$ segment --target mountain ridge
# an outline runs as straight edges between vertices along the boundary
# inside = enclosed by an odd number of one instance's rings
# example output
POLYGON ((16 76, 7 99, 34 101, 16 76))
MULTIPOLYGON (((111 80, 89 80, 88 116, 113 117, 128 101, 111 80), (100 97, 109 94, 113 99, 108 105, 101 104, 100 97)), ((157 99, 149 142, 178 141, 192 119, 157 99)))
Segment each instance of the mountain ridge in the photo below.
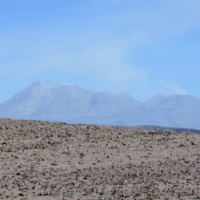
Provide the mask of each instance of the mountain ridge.
POLYGON ((132 109, 140 103, 125 93, 119 93, 115 94, 107 92, 98 93, 89 91, 77 85, 62 84, 56 83, 49 81, 41 81, 39 82, 35 82, 31 85, 14 96, 6 101, 0 104, 0 117, 8 117, 16 119, 27 119, 50 120, 67 120, 73 118, 79 118, 85 116, 99 116, 110 115, 115 114, 121 111, 132 109))
POLYGON ((153 125, 169 127, 190 128, 200 128, 199 118, 200 120, 200 99, 191 95, 173 95, 169 96, 157 95, 142 103, 136 100, 126 93, 122 92, 118 93, 106 92, 93 92, 85 89, 77 85, 55 83, 50 81, 39 81, 32 84, 6 101, 0 104, 0 118, 27 119, 31 119, 47 121, 58 121, 70 123, 98 124, 105 125, 115 125, 132 126, 153 125))

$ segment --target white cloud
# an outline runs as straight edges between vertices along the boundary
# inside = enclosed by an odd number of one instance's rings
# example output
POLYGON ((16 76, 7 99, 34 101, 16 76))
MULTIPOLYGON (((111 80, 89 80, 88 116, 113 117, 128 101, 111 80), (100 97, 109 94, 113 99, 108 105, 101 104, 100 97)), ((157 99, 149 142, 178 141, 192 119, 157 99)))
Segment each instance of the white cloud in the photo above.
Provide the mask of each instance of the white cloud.
MULTIPOLYGON (((13 47, 13 43, 8 43, 7 47, 1 55, 3 59, 6 55, 5 51, 9 51, 10 57, 7 61, 0 63, 1 72, 7 74, 14 74, 18 76, 32 76, 35 74, 44 73, 50 71, 59 71, 63 73, 69 72, 79 74, 83 76, 90 76, 94 78, 98 81, 104 81, 106 82, 115 88, 120 90, 132 84, 139 84, 144 82, 146 78, 146 71, 142 68, 135 67, 127 58, 127 53, 129 46, 128 42, 121 40, 117 41, 115 37, 112 37, 111 33, 103 31, 101 32, 95 31, 83 33, 75 34, 72 32, 68 32, 58 33, 59 36, 55 37, 56 34, 49 33, 48 37, 46 37, 44 31, 43 34, 37 33, 39 41, 30 45, 30 38, 34 37, 30 33, 29 38, 24 37, 20 37, 21 31, 15 32, 17 41, 13 47), (25 53, 27 48, 28 54, 25 53)), ((133 40, 137 41, 141 37, 136 35, 133 40)), ((8 38, 10 34, 6 33, 8 38)))
POLYGON ((172 82, 168 82, 162 81, 159 89, 150 85, 148 79, 154 77, 147 77, 147 73, 144 67, 134 66, 134 60, 130 57, 139 48, 159 42, 171 36, 177 36, 191 29, 200 25, 200 0, 189 0, 177 1, 171 0, 163 1, 157 0, 142 2, 138 7, 133 5, 140 1, 124 0, 93 1, 89 0, 95 8, 89 5, 87 9, 95 13, 97 11, 97 15, 87 16, 83 19, 75 18, 72 24, 77 25, 68 29, 69 18, 64 15, 55 19, 50 18, 47 23, 51 27, 41 27, 43 26, 25 28, 10 30, 8 28, 6 32, 1 31, 0 36, 0 60, 3 60, 0 64, 0 68, 1 74, 5 73, 23 77, 31 76, 49 71, 56 71, 77 73, 83 76, 88 76, 95 77, 97 81, 105 81, 121 90, 131 85, 140 86, 144 93, 161 93, 165 95, 178 94, 186 94, 185 90, 172 82), (117 6, 121 4, 120 10, 109 10, 108 7, 112 8, 115 1, 117 6), (126 6, 124 2, 128 2, 130 6, 126 6), (106 7, 106 10, 98 11, 101 9, 106 7), (4 60, 7 56, 7 61, 4 60))
MULTIPOLYGON (((82 47, 82 50, 77 50, 75 54, 71 53, 70 49, 66 51, 61 54, 57 54, 56 52, 49 54, 44 54, 39 57, 43 67, 49 68, 53 69, 53 68, 62 70, 63 72, 68 69, 75 73, 90 76, 94 78, 98 81, 104 81, 108 82, 115 87, 121 89, 130 85, 131 83, 136 84, 144 81, 146 77, 146 73, 144 69, 135 67, 131 64, 127 62, 126 57, 126 50, 122 44, 116 42, 110 41, 101 42, 102 40, 99 42, 94 42, 88 41, 88 45, 82 47)), ((86 37, 83 41, 87 41, 86 37)))
POLYGON ((171 82, 167 82, 163 80, 160 81, 161 85, 161 86, 159 90, 159 93, 167 96, 172 95, 185 95, 187 94, 185 89, 178 86, 175 83, 171 82))
MULTIPOLYGON (((167 0, 162 1, 158 0, 154 0, 152 1, 147 1, 140 4, 136 1, 126 1, 127 4, 121 2, 120 12, 112 12, 108 14, 102 16, 96 19, 95 20, 97 24, 102 24, 102 20, 104 22, 104 26, 108 28, 112 28, 116 33, 122 34, 129 40, 133 34, 138 33, 143 36, 143 41, 140 40, 139 45, 150 44, 161 42, 166 39, 170 37, 176 37, 181 35, 197 27, 200 27, 200 0, 190 0, 192 1, 184 0, 181 1, 167 0), (129 5, 127 7, 123 5, 129 5)), ((109 8, 113 8, 111 3, 109 8)), ((115 1, 119 4, 120 4, 120 1, 115 1)), ((107 2, 115 2, 109 0, 107 2)))
MULTIPOLYGON (((179 86, 173 82, 169 81, 165 81, 164 79, 160 79, 160 81, 156 82, 155 86, 154 84, 153 86, 152 81, 149 80, 149 77, 146 77, 146 82, 142 85, 141 86, 138 93, 140 95, 141 99, 142 102, 146 100, 151 98, 152 96, 159 95, 169 96, 172 95, 186 95, 187 93, 185 89, 179 86)), ((134 92, 133 90, 132 96, 134 97, 134 92)), ((135 88, 135 92, 137 89, 138 88, 135 88)))

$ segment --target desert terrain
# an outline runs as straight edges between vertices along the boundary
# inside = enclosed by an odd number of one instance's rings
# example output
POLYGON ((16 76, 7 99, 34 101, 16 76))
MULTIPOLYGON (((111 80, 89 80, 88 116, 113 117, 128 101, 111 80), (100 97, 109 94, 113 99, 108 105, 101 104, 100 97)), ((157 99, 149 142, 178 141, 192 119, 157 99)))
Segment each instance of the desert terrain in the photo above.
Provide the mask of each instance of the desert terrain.
POLYGON ((5 118, 0 120, 0 199, 23 200, 28 199, 39 200, 90 199, 161 199, 165 200, 172 199, 200 199, 200 134, 196 133, 154 130, 156 131, 128 129, 120 127, 110 127, 94 125, 58 123, 30 120, 13 120, 5 118))

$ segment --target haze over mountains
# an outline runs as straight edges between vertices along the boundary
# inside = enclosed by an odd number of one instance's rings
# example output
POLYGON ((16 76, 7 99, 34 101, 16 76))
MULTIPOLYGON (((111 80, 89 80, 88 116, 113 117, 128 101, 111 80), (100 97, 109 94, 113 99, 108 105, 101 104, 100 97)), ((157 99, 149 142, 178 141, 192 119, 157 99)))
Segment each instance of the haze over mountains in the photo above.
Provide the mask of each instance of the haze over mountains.
POLYGON ((140 125, 152 125, 187 128, 200 128, 200 99, 190 95, 175 95, 166 97, 161 95, 152 97, 151 99, 143 103, 139 102, 126 93, 92 92, 84 89, 77 85, 71 85, 54 83, 49 81, 39 81, 41 82, 36 82, 6 101, 0 104, 0 118, 27 119, 32 119, 48 121, 58 121, 70 123, 79 123, 111 125, 125 125, 129 126, 140 125))
POLYGON ((71 119, 77 118, 86 117, 106 116, 115 114, 122 111, 125 111, 136 108, 140 103, 125 93, 117 93, 99 92, 99 93, 86 90, 77 85, 71 85, 54 83, 49 81, 42 81, 40 82, 35 82, 30 86, 24 90, 20 92, 10 99, 0 104, 0 117, 7 117, 17 119, 31 119, 48 120, 65 121, 71 119))

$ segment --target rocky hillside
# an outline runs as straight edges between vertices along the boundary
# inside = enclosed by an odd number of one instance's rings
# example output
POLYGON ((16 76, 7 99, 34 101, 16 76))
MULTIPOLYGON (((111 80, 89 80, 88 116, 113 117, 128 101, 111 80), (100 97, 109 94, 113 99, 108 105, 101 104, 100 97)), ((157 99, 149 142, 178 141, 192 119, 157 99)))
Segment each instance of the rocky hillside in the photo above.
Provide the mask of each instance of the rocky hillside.
POLYGON ((14 199, 19 200, 24 199, 43 200, 63 199, 61 200, 76 199, 88 200, 99 199, 126 199, 130 200, 135 199, 160 199, 164 200, 169 199, 200 199, 200 194, 199 188, 200 180, 199 176, 200 158, 199 150, 200 144, 200 134, 194 133, 166 131, 151 131, 120 128, 91 125, 78 125, 62 123, 54 123, 38 121, 26 121, 20 120, 0 119, 0 161, 1 165, 0 184, 0 199, 14 199))

